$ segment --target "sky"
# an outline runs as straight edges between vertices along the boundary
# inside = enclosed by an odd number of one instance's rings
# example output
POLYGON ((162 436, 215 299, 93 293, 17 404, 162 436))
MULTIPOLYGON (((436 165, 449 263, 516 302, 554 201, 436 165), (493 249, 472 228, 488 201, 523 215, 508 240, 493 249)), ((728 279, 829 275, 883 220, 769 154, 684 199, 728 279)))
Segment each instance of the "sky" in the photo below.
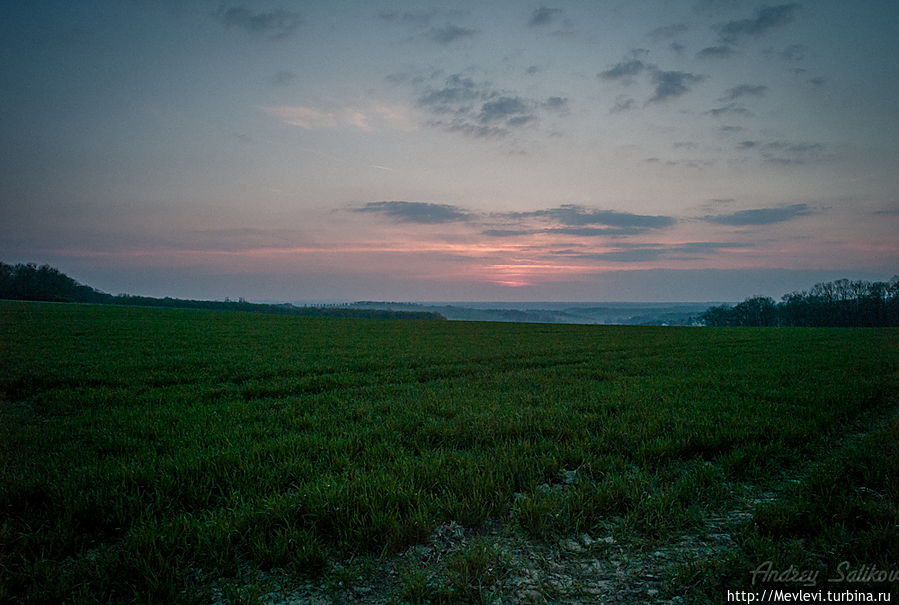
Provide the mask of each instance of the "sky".
POLYGON ((203 299, 243 298, 270 301, 738 301, 755 294, 775 297, 836 278, 887 280, 899 272, 899 8, 895 0, 764 2, 733 0, 415 2, 243 0, 36 0, 3 4, 0 14, 0 261, 50 264, 82 282, 107 292, 203 299))

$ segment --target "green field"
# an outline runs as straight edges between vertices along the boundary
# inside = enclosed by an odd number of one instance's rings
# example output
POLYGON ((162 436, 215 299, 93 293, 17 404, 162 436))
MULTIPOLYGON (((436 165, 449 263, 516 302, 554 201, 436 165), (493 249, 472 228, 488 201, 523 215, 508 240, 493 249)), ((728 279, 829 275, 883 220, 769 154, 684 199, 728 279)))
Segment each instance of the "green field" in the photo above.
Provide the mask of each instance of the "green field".
MULTIPOLYGON (((767 560, 777 569, 821 570, 823 589, 841 564, 897 570, 899 547, 899 329, 667 328, 285 317, 247 313, 36 303, 0 303, 0 601, 67 602, 525 602, 724 602, 726 590, 752 587, 751 571, 767 560)), ((896 590, 899 581, 837 584, 837 588, 896 590)))

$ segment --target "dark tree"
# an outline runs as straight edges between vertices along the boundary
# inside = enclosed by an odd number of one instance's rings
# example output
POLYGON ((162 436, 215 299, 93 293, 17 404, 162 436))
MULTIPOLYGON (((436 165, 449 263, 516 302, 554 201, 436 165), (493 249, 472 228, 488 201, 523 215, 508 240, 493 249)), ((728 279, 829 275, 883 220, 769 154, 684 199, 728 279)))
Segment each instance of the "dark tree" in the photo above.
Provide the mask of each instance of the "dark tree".
POLYGON ((888 282, 872 282, 842 279, 831 282, 817 284, 808 291, 787 293, 778 304, 768 297, 757 296, 747 299, 733 307, 721 306, 708 308, 699 318, 708 326, 811 326, 858 327, 899 326, 899 276, 895 276, 888 282))

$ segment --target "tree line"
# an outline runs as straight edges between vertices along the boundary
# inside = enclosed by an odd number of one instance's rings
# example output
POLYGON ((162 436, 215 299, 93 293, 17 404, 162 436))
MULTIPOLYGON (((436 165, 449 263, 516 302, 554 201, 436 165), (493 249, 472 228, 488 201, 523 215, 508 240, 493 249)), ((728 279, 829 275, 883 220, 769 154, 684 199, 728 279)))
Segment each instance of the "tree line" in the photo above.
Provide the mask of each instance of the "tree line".
POLYGON ((780 302, 775 302, 771 297, 759 296, 751 297, 734 306, 724 305, 711 307, 701 314, 699 320, 707 326, 815 326, 838 327, 868 327, 899 326, 899 275, 886 282, 873 282, 843 279, 817 284, 809 290, 792 292, 783 296, 780 302))
POLYGON ((10 265, 0 261, 0 299, 54 302, 70 302, 122 305, 234 311, 249 311, 276 314, 332 317, 357 317, 391 319, 444 319, 440 314, 431 312, 398 311, 346 308, 326 308, 299 307, 289 304, 269 304, 251 303, 242 299, 219 301, 145 297, 125 294, 113 295, 80 283, 55 268, 46 265, 38 266, 34 263, 10 265))

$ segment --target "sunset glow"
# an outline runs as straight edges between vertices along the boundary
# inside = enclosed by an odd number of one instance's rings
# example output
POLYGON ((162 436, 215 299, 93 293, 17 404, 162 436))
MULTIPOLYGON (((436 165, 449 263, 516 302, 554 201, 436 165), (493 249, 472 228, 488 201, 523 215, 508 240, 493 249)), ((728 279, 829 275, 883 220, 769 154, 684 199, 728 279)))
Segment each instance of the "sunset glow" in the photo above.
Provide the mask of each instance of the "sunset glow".
POLYGON ((46 3, 9 8, 2 22, 4 162, 0 163, 0 261, 48 263, 104 291, 195 298, 243 297, 259 300, 716 300, 771 295, 841 277, 884 280, 899 272, 899 132, 896 6, 893 2, 765 4, 679 0, 648 10, 639 3, 562 2, 540 7, 516 3, 238 3, 46 3))

